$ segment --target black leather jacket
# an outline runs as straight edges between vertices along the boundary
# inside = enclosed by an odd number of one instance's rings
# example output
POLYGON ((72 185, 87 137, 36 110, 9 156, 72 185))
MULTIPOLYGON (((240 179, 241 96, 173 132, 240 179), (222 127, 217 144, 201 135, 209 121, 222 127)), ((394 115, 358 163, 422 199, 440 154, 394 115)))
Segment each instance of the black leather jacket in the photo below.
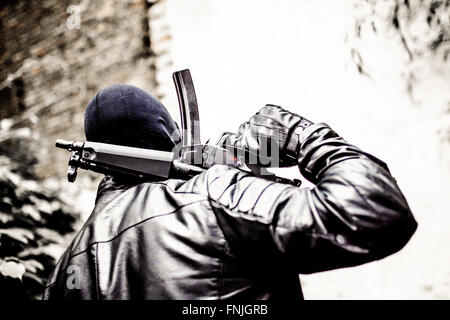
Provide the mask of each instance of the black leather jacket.
POLYGON ((257 299, 302 299, 302 294, 298 275, 357 265, 385 257, 398 251, 407 243, 417 226, 405 199, 385 164, 376 158, 347 143, 325 124, 315 124, 306 129, 299 156, 299 166, 304 177, 316 184, 312 190, 276 183, 256 177, 227 166, 216 166, 188 181, 171 179, 166 181, 138 184, 125 184, 107 176, 100 184, 94 211, 62 257, 50 278, 43 299, 223 299, 234 298, 257 299))

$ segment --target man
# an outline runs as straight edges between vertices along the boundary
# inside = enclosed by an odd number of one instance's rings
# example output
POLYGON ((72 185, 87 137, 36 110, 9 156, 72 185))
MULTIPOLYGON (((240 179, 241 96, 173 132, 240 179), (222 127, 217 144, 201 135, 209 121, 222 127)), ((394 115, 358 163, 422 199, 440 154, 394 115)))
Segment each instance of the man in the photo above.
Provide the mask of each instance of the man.
MULTIPOLYGON (((276 106, 267 105, 240 127, 238 135, 229 135, 227 142, 233 146, 256 152, 263 150, 268 137, 277 137, 282 166, 297 165, 304 177, 316 184, 312 190, 269 181, 225 165, 217 165, 188 181, 172 179, 141 183, 107 175, 99 185, 95 209, 58 263, 48 282, 43 299, 272 299, 297 300, 303 298, 298 275, 358 265, 383 258, 400 250, 412 236, 417 226, 406 201, 384 162, 348 143, 325 124, 314 124, 302 117, 276 106)), ((86 140, 91 141, 162 150, 172 150, 179 141, 177 128, 167 111, 155 98, 140 89, 125 85, 115 85, 100 91, 88 105, 85 117, 86 140)))

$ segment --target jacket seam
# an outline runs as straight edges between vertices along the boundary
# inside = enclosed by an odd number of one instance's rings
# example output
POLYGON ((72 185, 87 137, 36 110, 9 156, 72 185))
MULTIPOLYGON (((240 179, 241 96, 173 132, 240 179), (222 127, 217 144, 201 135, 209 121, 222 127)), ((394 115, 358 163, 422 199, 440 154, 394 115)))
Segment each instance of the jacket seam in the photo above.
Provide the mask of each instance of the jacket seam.
POLYGON ((96 299, 99 300, 100 300, 100 294, 99 277, 99 271, 98 254, 98 243, 96 244, 95 253, 95 260, 96 278, 96 299))
POLYGON ((239 197, 239 198, 234 206, 229 209, 233 210, 235 209, 239 206, 240 202, 242 199, 245 193, 255 182, 256 181, 251 181, 249 185, 243 190, 239 197))
MULTIPOLYGON (((291 188, 290 186, 285 188, 277 195, 277 196, 273 202, 268 212, 270 216, 274 209, 274 208, 277 204, 279 199, 285 192, 286 191, 287 191, 291 188)), ((270 223, 271 225, 274 219, 274 217, 273 214, 270 220, 270 223)))
MULTIPOLYGON (((132 228, 153 218, 170 215, 176 213, 181 209, 192 204, 199 203, 199 202, 208 201, 208 199, 202 199, 185 205, 178 208, 174 211, 167 213, 154 216, 145 219, 126 228, 120 232, 115 236, 109 240, 97 241, 90 244, 88 246, 85 250, 75 253, 72 255, 68 257, 68 262, 75 257, 88 252, 94 245, 97 245, 97 249, 99 243, 107 243, 112 241, 119 237, 125 232, 132 228)), ((45 287, 45 289, 49 288, 57 283, 53 282, 45 287)), ((68 265, 62 269, 62 273, 63 272, 68 268, 68 265)))
MULTIPOLYGON (((171 212, 157 215, 149 217, 134 224, 122 230, 116 235, 110 239, 108 240, 104 240, 96 241, 90 244, 89 247, 90 247, 96 244, 103 243, 107 243, 112 241, 119 237, 125 232, 134 227, 147 221, 151 219, 169 215, 177 213, 179 210, 187 206, 197 203, 205 201, 209 201, 207 199, 203 199, 201 200, 195 201, 185 205, 179 207, 175 210, 171 212)), ((89 250, 89 248, 88 248, 80 252, 76 253, 75 253, 68 258, 70 259, 89 250)))
MULTIPOLYGON (((222 290, 223 278, 223 268, 224 266, 223 259, 219 259, 220 265, 218 281, 218 300, 221 300, 223 294, 222 290)), ((223 252, 224 256, 226 253, 228 242, 226 239, 224 239, 225 241, 222 252, 223 252)))
MULTIPOLYGON (((220 200, 225 194, 228 189, 234 186, 239 182, 247 176, 243 176, 239 178, 238 177, 238 181, 237 179, 234 183, 228 185, 225 189, 217 199, 217 201, 221 201, 220 200)), ((224 175, 220 176, 223 177, 223 176, 224 175)))

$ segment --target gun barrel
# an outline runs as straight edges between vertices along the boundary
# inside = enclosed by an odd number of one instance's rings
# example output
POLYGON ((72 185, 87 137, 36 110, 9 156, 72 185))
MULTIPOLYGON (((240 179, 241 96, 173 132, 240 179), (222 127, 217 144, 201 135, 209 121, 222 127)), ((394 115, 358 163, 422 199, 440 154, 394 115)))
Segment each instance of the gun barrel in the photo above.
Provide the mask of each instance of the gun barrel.
POLYGON ((73 143, 72 141, 69 141, 61 139, 57 139, 55 145, 58 148, 69 150, 72 147, 73 143))
POLYGON ((84 147, 84 142, 76 141, 70 141, 59 139, 57 139, 55 145, 58 148, 64 149, 70 151, 81 151, 84 147))

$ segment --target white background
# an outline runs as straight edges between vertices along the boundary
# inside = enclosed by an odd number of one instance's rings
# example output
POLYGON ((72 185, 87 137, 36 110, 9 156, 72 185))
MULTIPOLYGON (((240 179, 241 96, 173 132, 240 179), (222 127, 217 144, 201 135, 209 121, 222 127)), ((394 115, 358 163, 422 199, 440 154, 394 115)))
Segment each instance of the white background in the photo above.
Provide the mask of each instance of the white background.
MULTIPOLYGON (((351 31, 354 16, 353 1, 235 0, 167 0, 165 13, 171 36, 169 52, 173 64, 166 73, 170 82, 170 72, 190 67, 199 101, 202 141, 211 138, 214 142, 221 131, 236 131, 239 125, 267 103, 278 104, 315 122, 326 122, 348 141, 386 161, 405 195, 419 223, 419 228, 410 243, 400 252, 383 260, 362 266, 301 277, 306 299, 385 299, 450 298, 450 249, 450 220, 449 216, 450 174, 445 155, 449 145, 440 141, 437 132, 442 126, 442 99, 436 98, 449 93, 448 81, 441 82, 433 74, 422 88, 420 99, 423 104, 413 104, 407 95, 401 71, 406 59, 406 54, 397 41, 377 37, 367 38, 363 48, 369 60, 371 79, 359 75, 351 61, 349 45, 345 42, 346 33, 351 31)), ((165 101, 174 116, 178 118, 175 94, 169 91, 165 101)))

